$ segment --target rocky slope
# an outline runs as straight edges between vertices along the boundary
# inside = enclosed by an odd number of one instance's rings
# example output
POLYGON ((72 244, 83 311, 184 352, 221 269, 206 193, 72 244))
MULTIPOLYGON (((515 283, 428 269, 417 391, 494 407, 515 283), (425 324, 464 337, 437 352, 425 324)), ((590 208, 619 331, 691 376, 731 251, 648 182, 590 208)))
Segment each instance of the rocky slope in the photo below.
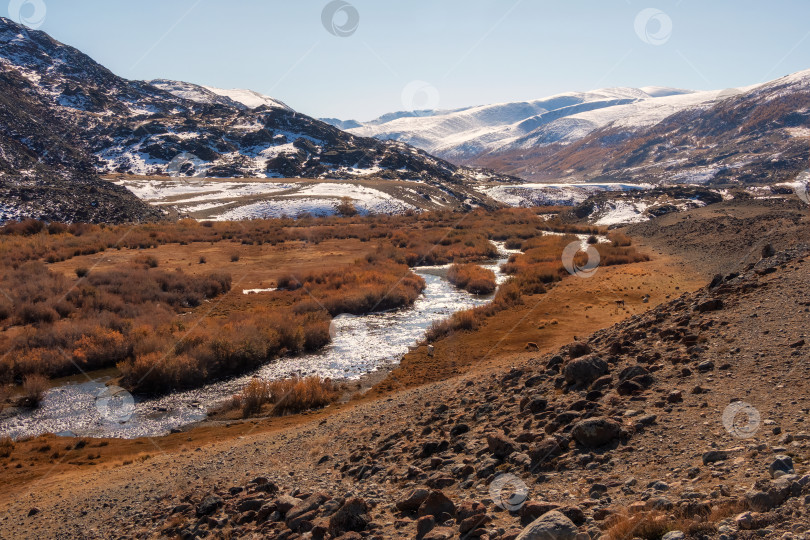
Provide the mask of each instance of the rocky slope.
MULTIPOLYGON (((455 187, 483 181, 516 180, 496 173, 456 166, 404 144, 354 136, 329 125, 296 112, 276 100, 253 93, 222 90, 169 81, 130 81, 117 76, 79 51, 56 41, 43 32, 29 30, 7 19, 0 19, 0 66, 6 78, 13 78, 20 91, 41 108, 42 125, 61 139, 70 141, 69 147, 88 155, 76 169, 106 173, 129 173, 180 176, 349 179, 370 178, 428 183, 472 204, 488 202, 472 191, 456 194, 455 187)), ((44 146, 48 140, 33 134, 33 144, 44 146)))
POLYGON ((193 536, 210 532, 241 535, 255 533, 293 539, 307 532, 314 538, 599 538, 644 537, 713 538, 780 537, 810 528, 804 500, 810 493, 810 474, 801 462, 808 453, 810 436, 802 430, 806 398, 792 394, 793 407, 783 407, 782 397, 763 398, 762 389, 739 395, 753 367, 771 366, 776 381, 807 370, 803 327, 791 325, 790 330, 767 340, 774 348, 760 349, 761 335, 744 339, 736 331, 768 328, 780 318, 772 310, 750 310, 765 298, 796 311, 791 323, 810 320, 802 300, 789 301, 785 283, 804 291, 807 247, 765 258, 742 274, 718 276, 708 288, 676 300, 548 356, 486 379, 461 381, 425 402, 377 419, 359 442, 336 454, 328 447, 312 454, 313 468, 344 483, 338 489, 269 473, 222 489, 189 491, 186 499, 157 511, 152 517, 171 523, 159 533, 193 536))
POLYGON ((127 190, 99 179, 93 166, 93 160, 83 147, 74 143, 79 138, 73 125, 55 113, 49 103, 30 91, 29 81, 0 61, 0 169, 0 221, 30 217, 51 221, 134 221, 160 219, 164 213, 143 203, 127 190))

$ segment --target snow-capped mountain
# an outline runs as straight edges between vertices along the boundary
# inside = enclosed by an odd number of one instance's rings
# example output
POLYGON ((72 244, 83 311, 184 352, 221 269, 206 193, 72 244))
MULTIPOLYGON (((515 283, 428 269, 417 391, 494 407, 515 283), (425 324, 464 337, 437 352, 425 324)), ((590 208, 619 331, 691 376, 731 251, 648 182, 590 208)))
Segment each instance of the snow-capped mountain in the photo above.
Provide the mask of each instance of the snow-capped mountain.
MULTIPOLYGON (((64 141, 66 146, 86 156, 84 169, 97 173, 132 173, 142 175, 173 175, 223 177, 367 179, 414 181, 436 186, 457 203, 488 205, 486 198, 466 186, 482 181, 516 181, 504 175, 458 166, 402 143, 356 136, 297 112, 278 101, 251 91, 223 90, 174 81, 131 81, 117 76, 76 49, 58 42, 43 32, 31 30, 0 17, 0 73, 3 79, 16 81, 21 93, 40 104, 46 134, 64 141)), ((16 120, 7 125, 6 135, 22 145, 43 145, 39 137, 18 138, 16 120)), ((75 169, 71 159, 64 159, 62 165, 75 169)))
MULTIPOLYGON (((651 108, 634 109, 638 104, 617 107, 619 115, 574 142, 545 145, 531 145, 494 151, 469 161, 537 180, 561 179, 587 181, 720 184, 789 182, 810 166, 810 69, 763 84, 730 91, 716 92, 711 100, 688 103, 685 98, 679 109, 666 114, 645 116, 651 108)), ((672 98, 657 98, 654 102, 659 103, 672 98)))
POLYGON ((711 98, 685 90, 649 87, 644 89, 616 88, 560 94, 533 101, 495 104, 445 111, 422 111, 418 114, 405 112, 392 113, 350 129, 353 134, 407 142, 434 154, 461 161, 492 151, 576 140, 616 118, 626 115, 630 110, 621 111, 616 108, 623 105, 635 105, 632 112, 638 122, 649 122, 672 113, 684 103, 698 102, 711 98))
POLYGON ((534 101, 479 106, 449 111, 389 114, 356 127, 346 124, 352 134, 410 143, 433 154, 458 163, 487 167, 532 181, 648 181, 669 183, 764 179, 785 180, 807 166, 807 123, 809 104, 807 90, 810 70, 765 84, 736 89, 712 91, 693 91, 662 87, 616 88, 561 94, 534 101), (759 172, 741 168, 749 163, 760 163, 759 172), (775 175, 761 171, 785 171, 775 175))

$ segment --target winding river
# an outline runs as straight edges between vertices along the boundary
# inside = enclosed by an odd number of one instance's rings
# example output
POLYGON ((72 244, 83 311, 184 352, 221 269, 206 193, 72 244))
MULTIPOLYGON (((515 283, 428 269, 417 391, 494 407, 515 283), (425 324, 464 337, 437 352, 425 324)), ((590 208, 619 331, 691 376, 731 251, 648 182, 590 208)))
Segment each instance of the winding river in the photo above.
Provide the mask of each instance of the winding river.
MULTIPOLYGON (((132 438, 160 436, 180 427, 205 419, 209 409, 240 390, 254 376, 270 379, 299 375, 318 375, 335 379, 357 379, 368 373, 393 365, 419 341, 433 322, 445 319, 455 312, 487 303, 493 296, 474 296, 451 285, 445 277, 447 266, 414 268, 414 272, 423 277, 426 283, 424 292, 411 307, 385 312, 378 312, 363 316, 337 316, 330 327, 332 342, 316 354, 282 358, 243 376, 215 382, 193 390, 172 393, 161 397, 133 397, 123 391, 116 393, 114 387, 107 387, 110 377, 102 377, 84 382, 71 382, 49 389, 39 408, 0 420, 0 434, 17 438, 51 432, 67 436, 132 438)), ((501 259, 484 266, 495 271, 499 285, 508 278, 499 269, 511 252, 496 242, 501 259)))

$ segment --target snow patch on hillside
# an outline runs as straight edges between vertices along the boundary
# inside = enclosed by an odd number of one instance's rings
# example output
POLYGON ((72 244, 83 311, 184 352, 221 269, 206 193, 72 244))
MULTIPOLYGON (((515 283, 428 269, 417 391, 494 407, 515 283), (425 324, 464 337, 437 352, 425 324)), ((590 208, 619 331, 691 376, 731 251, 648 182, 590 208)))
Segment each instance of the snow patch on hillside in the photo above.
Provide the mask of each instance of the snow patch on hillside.
POLYGON ((637 223, 649 220, 650 216, 644 213, 650 204, 643 202, 632 202, 618 201, 614 203, 610 203, 604 207, 595 211, 600 217, 593 223, 598 226, 607 226, 623 224, 637 223))
POLYGON ((593 184, 527 184, 494 186, 482 188, 479 190, 494 199, 510 206, 528 207, 550 205, 575 205, 581 203, 591 196, 602 191, 622 191, 650 189, 654 186, 647 184, 591 183, 593 184))
POLYGON ((287 105, 280 101, 270 97, 251 90, 243 89, 223 89, 207 86, 202 86, 207 90, 217 95, 226 97, 236 102, 244 105, 250 109, 254 109, 262 106, 266 106, 272 108, 277 108, 290 109, 287 105))

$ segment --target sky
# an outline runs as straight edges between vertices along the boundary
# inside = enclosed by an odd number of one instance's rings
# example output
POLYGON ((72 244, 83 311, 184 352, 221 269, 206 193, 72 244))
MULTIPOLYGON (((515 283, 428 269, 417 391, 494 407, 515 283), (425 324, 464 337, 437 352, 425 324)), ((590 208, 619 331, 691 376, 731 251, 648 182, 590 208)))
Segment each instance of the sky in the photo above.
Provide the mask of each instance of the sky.
POLYGON ((701 90, 733 88, 763 82, 810 67, 810 3, 806 0, 589 0, 235 0, 9 0, 9 17, 47 32, 60 41, 76 47, 121 76, 132 79, 166 78, 225 88, 249 88, 281 100, 300 112, 317 117, 369 120, 387 112, 418 109, 449 109, 482 104, 537 99, 558 93, 609 87, 663 86, 701 90))

